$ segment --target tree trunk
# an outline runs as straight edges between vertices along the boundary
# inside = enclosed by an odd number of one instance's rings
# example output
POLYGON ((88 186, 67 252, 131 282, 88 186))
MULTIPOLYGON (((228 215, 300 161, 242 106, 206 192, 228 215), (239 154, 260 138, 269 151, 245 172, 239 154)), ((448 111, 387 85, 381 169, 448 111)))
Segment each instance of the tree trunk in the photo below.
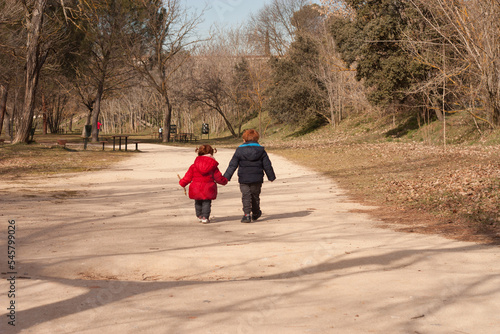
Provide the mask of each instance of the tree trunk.
POLYGON ((495 105, 493 108, 492 115, 492 123, 496 128, 500 127, 500 107, 499 105, 495 105))
POLYGON ((32 125, 35 107, 35 100, 40 71, 48 53, 41 54, 40 49, 40 43, 44 11, 47 0, 36 0, 32 13, 26 12, 27 26, 27 40, 26 63, 26 71, 25 94, 24 103, 21 117, 21 121, 15 137, 13 143, 24 142, 28 144, 32 125))
POLYGON ((12 108, 10 116, 9 114, 8 129, 8 133, 11 141, 12 143, 14 139, 15 123, 15 116, 17 113, 17 109, 19 93, 19 90, 16 90, 15 93, 14 102, 12 108))
POLYGON ((431 102, 432 108, 434 111, 439 121, 443 122, 444 118, 443 113, 441 109, 440 103, 435 95, 431 96, 431 102))
POLYGON ((229 130, 233 136, 233 137, 238 138, 238 135, 236 134, 234 129, 232 125, 226 117, 225 115, 220 108, 217 108, 218 113, 222 116, 229 130))
POLYGON ((42 94, 42 104, 43 122, 43 134, 46 135, 47 133, 47 106, 44 94, 42 94))
MULTIPOLYGON (((93 109, 94 108, 90 109, 90 107, 87 115, 87 118, 85 124, 86 125, 90 125, 91 124, 93 109)), ((82 130, 82 137, 85 137, 85 126, 84 126, 82 130)))
POLYGON ((52 102, 52 110, 51 112, 47 112, 47 123, 51 133, 58 133, 63 129, 60 129, 63 107, 65 104, 65 100, 60 96, 56 96, 58 97, 54 97, 54 99, 52 102))
POLYGON ((500 125, 500 73, 497 74, 496 71, 491 70, 492 74, 491 74, 489 79, 488 79, 486 87, 487 91, 487 102, 489 107, 491 111, 491 115, 492 125, 498 128, 500 125))
POLYGON ((0 85, 0 136, 2 133, 4 119, 6 111, 8 94, 8 85, 2 85, 4 84, 0 85))
POLYGON ((11 141, 13 141, 14 131, 14 127, 13 122, 14 124, 14 119, 13 115, 11 115, 7 114, 8 118, 7 119, 7 133, 11 141))
POLYGON ((102 98, 104 89, 103 82, 105 80, 102 80, 98 88, 97 95, 96 93, 95 107, 93 111, 92 120, 92 142, 97 142, 98 140, 98 130, 97 125, 99 117, 102 98))
POLYGON ((172 111, 172 106, 169 99, 168 95, 165 95, 165 100, 167 108, 164 119, 164 129, 163 133, 166 135, 163 138, 163 142, 165 143, 170 141, 170 130, 172 111))

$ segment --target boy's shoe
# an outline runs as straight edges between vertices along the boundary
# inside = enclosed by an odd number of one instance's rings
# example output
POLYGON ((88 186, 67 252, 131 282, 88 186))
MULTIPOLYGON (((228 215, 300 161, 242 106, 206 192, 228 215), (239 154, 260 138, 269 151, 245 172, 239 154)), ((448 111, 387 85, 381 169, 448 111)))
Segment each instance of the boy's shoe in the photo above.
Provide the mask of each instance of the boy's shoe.
POLYGON ((206 224, 210 223, 210 222, 209 218, 202 217, 201 219, 201 223, 204 224, 206 224))
POLYGON ((241 220, 242 223, 251 223, 252 221, 250 214, 247 214, 243 216, 241 220))
POLYGON ((262 214, 262 211, 260 210, 256 213, 252 213, 251 219, 254 220, 256 220, 260 218, 262 214))
POLYGON ((200 216, 198 217, 197 217, 199 222, 202 223, 202 217, 200 216))

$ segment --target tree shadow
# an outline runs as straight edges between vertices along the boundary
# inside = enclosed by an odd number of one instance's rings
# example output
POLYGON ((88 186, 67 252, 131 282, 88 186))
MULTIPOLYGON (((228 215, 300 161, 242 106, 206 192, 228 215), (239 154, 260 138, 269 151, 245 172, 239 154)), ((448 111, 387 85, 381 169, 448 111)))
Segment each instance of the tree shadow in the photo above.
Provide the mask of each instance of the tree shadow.
MULTIPOLYGON (((275 274, 248 277, 239 279, 216 280, 212 279, 165 281, 137 281, 98 279, 66 279, 50 277, 37 277, 40 281, 57 283, 66 287, 86 291, 80 295, 56 302, 48 303, 24 310, 16 311, 17 324, 12 333, 17 333, 43 323, 49 323, 65 317, 93 310, 95 317, 102 315, 99 308, 143 295, 164 293, 171 294, 173 289, 187 287, 194 288, 198 286, 208 289, 213 286, 228 283, 277 282, 282 281, 287 282, 285 290, 278 293, 271 290, 262 294, 246 296, 236 296, 223 306, 203 309, 197 304, 189 304, 189 308, 172 311, 167 314, 163 310, 163 316, 184 319, 189 315, 193 317, 207 316, 212 318, 214 314, 222 315, 233 321, 235 316, 243 317, 245 313, 255 311, 251 309, 265 304, 271 300, 275 302, 298 296, 312 289, 318 289, 316 280, 303 280, 302 278, 318 274, 328 274, 321 276, 321 285, 335 280, 385 271, 396 270, 417 264, 429 257, 445 253, 459 253, 481 250, 484 246, 473 245, 450 248, 417 250, 413 249, 391 251, 378 255, 370 255, 349 259, 347 254, 341 254, 322 262, 304 267, 298 270, 290 270, 275 274), (353 271, 354 268, 366 268, 353 271)), ((497 275, 491 274, 459 286, 449 288, 442 296, 447 302, 436 302, 430 301, 426 311, 427 318, 445 307, 467 296, 491 295, 500 293, 500 287, 484 289, 484 285, 498 279, 497 275), (481 295, 477 290, 483 291, 481 295)), ((391 314, 397 306, 391 304, 384 312, 391 314)), ((89 321, 89 329, 99 325, 89 321)), ((116 320, 134 322, 133 318, 116 320)), ((413 324, 408 323, 407 327, 415 329, 413 324)), ((174 323, 165 326, 176 326, 174 323)), ((148 303, 147 298, 144 303, 148 303)))

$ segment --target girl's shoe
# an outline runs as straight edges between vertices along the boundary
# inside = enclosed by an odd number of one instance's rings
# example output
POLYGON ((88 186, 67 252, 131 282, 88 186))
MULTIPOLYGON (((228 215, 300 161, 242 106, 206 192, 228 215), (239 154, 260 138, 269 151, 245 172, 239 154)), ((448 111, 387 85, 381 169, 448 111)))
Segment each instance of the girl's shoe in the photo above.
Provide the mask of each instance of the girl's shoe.
POLYGON ((201 223, 204 224, 206 224, 210 223, 210 222, 209 218, 202 217, 201 219, 201 223))

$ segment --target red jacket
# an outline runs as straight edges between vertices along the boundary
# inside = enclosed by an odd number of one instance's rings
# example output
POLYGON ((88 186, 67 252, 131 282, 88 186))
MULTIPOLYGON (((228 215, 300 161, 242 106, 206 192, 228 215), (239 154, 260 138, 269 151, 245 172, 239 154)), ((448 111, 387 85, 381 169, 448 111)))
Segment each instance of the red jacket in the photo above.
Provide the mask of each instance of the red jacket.
POLYGON ((227 184, 228 180, 222 175, 218 168, 218 163, 212 156, 197 156, 193 165, 191 165, 184 177, 178 182, 183 188, 189 184, 189 198, 196 200, 212 200, 217 198, 217 187, 216 183, 223 185, 227 184))

